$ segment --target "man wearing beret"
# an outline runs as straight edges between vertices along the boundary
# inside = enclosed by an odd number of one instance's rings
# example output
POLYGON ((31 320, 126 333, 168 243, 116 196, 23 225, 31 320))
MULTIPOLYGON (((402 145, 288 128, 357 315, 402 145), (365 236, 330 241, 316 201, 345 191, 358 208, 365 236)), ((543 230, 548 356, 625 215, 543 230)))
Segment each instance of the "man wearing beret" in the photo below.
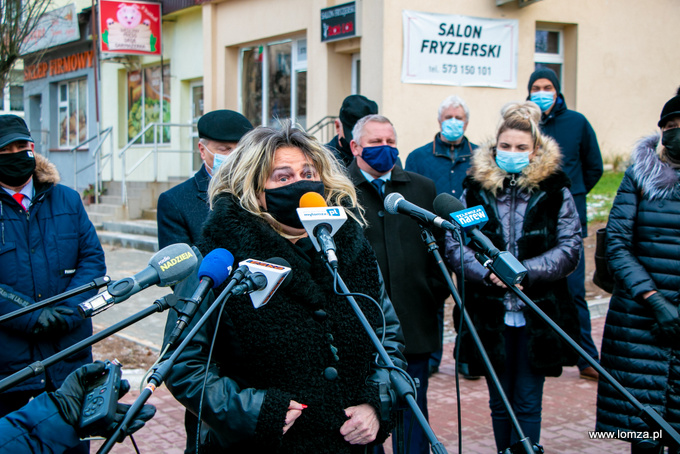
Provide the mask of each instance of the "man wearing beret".
MULTIPOLYGON (((571 180, 571 191, 580 218, 583 237, 587 236, 586 196, 599 180, 603 173, 603 163, 595 132, 584 115, 578 112, 567 109, 566 103, 560 89, 560 82, 555 72, 548 68, 541 68, 532 73, 528 85, 529 99, 538 105, 542 112, 540 127, 543 133, 553 138, 559 145, 562 156, 562 168, 571 180)), ((593 359, 598 360, 598 353, 591 335, 590 313, 585 298, 585 262, 583 249, 579 264, 576 270, 566 278, 578 310, 581 338, 576 340, 579 344, 593 359)), ((597 371, 584 360, 579 358, 580 378, 595 380, 599 379, 597 371)))
POLYGON ((362 95, 350 95, 344 99, 339 114, 339 118, 335 120, 336 135, 326 146, 331 149, 340 163, 347 167, 351 164, 354 158, 350 145, 352 138, 352 131, 358 120, 368 115, 373 115, 378 113, 378 104, 362 95))
MULTIPOLYGON (((45 158, 35 153, 33 140, 23 119, 14 115, 0 115, 0 315, 4 315, 46 299, 85 285, 106 274, 104 254, 95 230, 85 211, 79 193, 59 183, 60 177, 56 167, 45 158)), ((38 361, 45 359, 92 335, 92 321, 78 316, 77 305, 94 296, 97 291, 91 290, 23 315, 0 325, 0 380, 38 361)), ((71 372, 92 361, 91 348, 88 347, 21 383, 0 394, 0 417, 21 408, 34 396, 57 389, 71 372)), ((71 452, 89 452, 89 442, 76 445, 71 452)))
POLYGON ((208 185, 212 176, 217 170, 225 158, 236 146, 241 137, 254 128, 242 114, 229 110, 217 110, 205 114, 198 120, 197 127, 199 136, 198 149, 204 164, 194 176, 181 184, 161 194, 158 200, 157 209, 158 243, 161 249, 169 245, 177 243, 196 244, 200 236, 202 225, 208 215, 209 207, 207 193, 208 185))

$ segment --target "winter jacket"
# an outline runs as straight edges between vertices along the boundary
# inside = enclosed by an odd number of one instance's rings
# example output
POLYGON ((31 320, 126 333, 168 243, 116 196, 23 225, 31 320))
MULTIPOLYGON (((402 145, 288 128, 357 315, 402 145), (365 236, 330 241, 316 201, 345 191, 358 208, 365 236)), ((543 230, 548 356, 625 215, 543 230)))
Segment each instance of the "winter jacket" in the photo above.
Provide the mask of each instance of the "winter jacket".
POLYGON ((10 454, 27 453, 44 454, 61 453, 76 446, 81 442, 74 427, 67 423, 59 412, 57 407, 47 393, 41 393, 22 408, 0 419, 0 454, 10 454))
MULTIPOLYGON (((572 338, 578 335, 578 323, 575 306, 567 288, 566 278, 577 266, 582 247, 579 218, 568 188, 569 180, 559 168, 560 158, 559 149, 554 141, 548 139, 528 166, 517 176, 507 173, 496 165, 493 147, 489 144, 478 149, 473 156, 470 175, 464 183, 463 203, 469 206, 483 206, 490 220, 480 229, 500 250, 510 251, 529 271, 522 283, 526 295, 554 321, 569 333, 572 338)), ((464 252, 466 308, 470 315, 495 368, 502 371, 505 365, 504 322, 506 310, 523 311, 529 336, 529 359, 534 373, 552 376, 560 375, 562 366, 575 364, 576 357, 568 345, 531 310, 512 293, 488 282, 488 272, 476 259, 473 250, 465 246, 464 252)), ((468 330, 464 328, 461 334, 461 361, 470 363, 470 373, 477 375, 486 372, 468 330)), ((460 275, 460 258, 458 242, 448 233, 446 252, 447 259, 460 275)))
MULTIPOLYGON (((173 395, 194 414, 198 414, 204 378, 207 373, 202 415, 206 452, 347 453, 363 452, 365 446, 352 446, 345 442, 339 431, 346 418, 344 408, 365 403, 373 405, 380 415, 380 397, 377 386, 367 381, 373 376, 374 348, 345 298, 334 294, 332 276, 308 239, 299 240, 295 245, 275 232, 267 222, 245 211, 230 194, 217 199, 205 225, 199 247, 204 254, 217 247, 227 248, 234 255, 236 263, 248 258, 265 260, 279 256, 290 263, 292 276, 289 283, 279 288, 267 304, 255 310, 248 296, 228 298, 217 330, 217 317, 213 316, 188 346, 172 369, 166 382, 173 395), (308 406, 286 434, 281 434, 290 399, 308 406), (210 369, 205 367, 213 335, 218 330, 210 369)), ((379 302, 385 315, 385 348, 398 366, 406 367, 402 355, 403 339, 395 313, 381 283, 375 258, 357 223, 349 218, 334 237, 339 257, 339 273, 351 291, 368 294, 379 302)), ((382 320, 378 307, 366 298, 356 299, 378 336, 382 335, 382 320)), ((382 442, 393 428, 389 420, 382 423, 377 442, 382 442)), ((202 304, 201 312, 209 305, 202 304)), ((194 440, 188 440, 188 449, 194 440)))
MULTIPOLYGON (((607 262, 616 282, 604 328, 601 356, 601 365, 641 403, 649 405, 677 430, 680 430, 680 342, 669 343, 656 336, 653 313, 640 295, 653 290, 660 292, 670 301, 677 303, 680 284, 680 173, 658 158, 656 149, 659 139, 658 134, 642 139, 636 146, 632 155, 632 164, 627 170, 617 193, 607 224, 607 262)), ((638 416, 638 411, 606 381, 601 379, 598 386, 597 413, 597 430, 652 430, 638 416)))
MULTIPOLYGON (((5 190, 0 191, 0 315, 7 314, 23 307, 86 284, 106 274, 104 254, 94 228, 87 215, 77 192, 58 183, 59 177, 56 167, 36 153, 36 169, 33 176, 35 195, 27 212, 5 190)), ((95 295, 96 291, 92 290, 54 304, 71 308, 75 314, 66 317, 70 331, 62 336, 37 336, 31 333, 41 310, 34 311, 0 325, 0 380, 36 361, 44 359, 93 334, 91 319, 83 320, 76 309, 78 304, 95 295)), ((10 391, 45 389, 47 378, 56 389, 71 371, 91 361, 91 349, 87 348, 48 368, 45 375, 36 376, 14 387, 10 391)))
POLYGON ((560 93, 554 106, 547 116, 543 116, 540 126, 543 134, 552 137, 559 145, 562 155, 562 168, 571 180, 571 185, 570 189, 577 207, 582 226, 582 235, 587 236, 586 195, 597 184, 603 173, 603 163, 595 132, 585 116, 578 112, 568 109, 563 97, 560 93))
POLYGON ((446 193, 460 198, 462 191, 462 183, 467 174, 472 153, 478 146, 469 142, 465 136, 459 145, 455 146, 442 140, 438 132, 433 141, 411 152, 406 159, 406 170, 417 173, 433 180, 436 186, 437 194, 446 193))
POLYGON ((207 190, 211 178, 204 165, 193 177, 161 194, 158 199, 157 210, 158 244, 161 249, 169 245, 177 243, 185 243, 191 245, 196 245, 199 239, 203 223, 207 217, 209 209, 207 190))
MULTIPOLYGON (((363 176, 355 160, 348 169, 350 177, 355 185, 360 203, 366 210, 365 215, 368 225, 365 234, 374 251, 384 278, 388 294, 392 300, 402 326, 406 343, 406 355, 430 353, 442 348, 437 319, 437 311, 443 304, 449 293, 438 265, 422 240, 420 227, 416 221, 402 214, 392 215, 385 210, 383 199, 378 193, 374 185, 363 176)), ((385 196, 396 191, 407 200, 429 211, 433 211, 433 201, 436 195, 435 187, 431 180, 415 173, 405 171, 396 164, 392 171, 391 178, 384 186, 385 196)), ((442 249, 444 244, 444 232, 436 229, 433 233, 442 249)))
POLYGON ((351 152, 349 153, 341 147, 339 140, 339 136, 337 135, 332 138, 330 142, 325 145, 325 146, 332 151, 335 157, 345 168, 349 166, 352 162, 354 160, 354 156, 351 152))

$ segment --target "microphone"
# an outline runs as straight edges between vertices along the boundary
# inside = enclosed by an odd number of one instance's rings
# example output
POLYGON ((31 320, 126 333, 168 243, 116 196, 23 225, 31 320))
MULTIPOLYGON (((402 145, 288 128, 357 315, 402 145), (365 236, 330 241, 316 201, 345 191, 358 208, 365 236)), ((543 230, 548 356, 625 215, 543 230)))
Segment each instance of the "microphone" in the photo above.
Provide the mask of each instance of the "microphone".
POLYGON ((165 287, 174 285, 191 274, 197 265, 197 254, 187 244, 179 243, 168 246, 155 254, 149 261, 147 267, 131 277, 127 277, 107 285, 107 290, 84 302, 79 304, 78 310, 83 318, 91 317, 113 305, 126 300, 133 295, 153 285, 165 287))
POLYGON ((338 261, 336 253, 336 246, 332 237, 346 221, 347 216, 343 207, 328 207, 326 202, 320 194, 313 192, 308 192, 301 197, 300 202, 300 206, 297 210, 298 215, 313 244, 317 251, 323 252, 332 268, 337 269, 338 265, 338 261))
POLYGON ((482 205, 466 209, 460 200, 446 193, 441 193, 434 199, 434 208, 437 213, 451 218, 461 227, 467 239, 466 244, 471 241, 477 253, 476 258, 487 268, 491 265, 491 270, 504 281, 514 284, 519 284, 527 273, 527 269, 508 251, 500 251, 487 236, 478 229, 484 226, 489 219, 482 205))
POLYGON ((399 193, 394 192, 387 195, 384 201, 384 206, 387 212, 391 214, 397 214, 399 213, 407 215, 415 219, 420 223, 434 225, 434 226, 448 230, 454 230, 455 226, 450 222, 443 218, 412 203, 405 200, 403 196, 399 193))
POLYGON ((291 269, 289 264, 284 258, 270 258, 267 262, 251 259, 247 259, 239 263, 240 266, 247 266, 248 272, 244 280, 233 288, 232 295, 249 294, 252 304, 256 309, 266 304, 282 284, 287 285, 291 276, 290 273, 291 269))
POLYGON ((199 284, 190 299, 185 300, 185 304, 182 310, 174 328, 169 338, 168 345, 174 344, 186 327, 191 321, 196 311, 210 290, 220 286, 227 278, 231 272, 234 259, 233 255, 225 249, 221 248, 216 248, 207 254, 201 263, 198 272, 199 284))

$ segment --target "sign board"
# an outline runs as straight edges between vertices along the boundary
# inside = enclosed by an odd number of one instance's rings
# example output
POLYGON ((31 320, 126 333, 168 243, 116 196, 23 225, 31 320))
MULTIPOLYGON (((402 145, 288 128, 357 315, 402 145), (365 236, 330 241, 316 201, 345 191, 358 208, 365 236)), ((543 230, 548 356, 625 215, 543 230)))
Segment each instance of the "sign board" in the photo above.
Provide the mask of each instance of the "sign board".
POLYGON ((24 41, 21 48, 22 55, 31 53, 70 42, 79 40, 80 36, 75 3, 47 12, 38 19, 35 29, 32 32, 24 41))
POLYGON ((518 29, 518 21, 513 19, 491 19, 466 16, 428 13, 404 10, 402 15, 404 42, 401 81, 405 83, 492 87, 513 89, 517 87, 518 29))
POLYGON ((321 10, 321 42, 335 41, 341 39, 356 37, 356 6, 355 2, 351 2, 322 9, 321 10))
POLYGON ((94 52, 90 50, 62 57, 52 58, 47 61, 41 60, 34 64, 24 65, 24 80, 25 82, 72 72, 93 67, 94 58, 94 52))
POLYGON ((100 34, 100 52, 122 54, 155 55, 161 55, 161 3, 138 1, 130 1, 100 0, 99 30, 100 34))

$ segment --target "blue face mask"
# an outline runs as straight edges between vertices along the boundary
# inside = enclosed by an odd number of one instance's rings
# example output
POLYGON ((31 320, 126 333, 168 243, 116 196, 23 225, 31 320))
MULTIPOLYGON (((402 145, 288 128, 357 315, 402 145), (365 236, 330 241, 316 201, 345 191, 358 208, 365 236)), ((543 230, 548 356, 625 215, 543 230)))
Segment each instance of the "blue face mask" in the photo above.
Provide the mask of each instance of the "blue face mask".
POLYGON ((530 151, 526 152, 512 152, 497 150, 496 153, 496 162, 499 167, 506 172, 513 174, 520 173, 530 162, 529 157, 531 153, 530 151))
POLYGON ((441 123, 441 131, 442 135, 446 140, 451 142, 456 141, 462 137, 464 133, 464 127, 465 123, 459 119, 453 118, 445 120, 441 123))
POLYGON ((380 145, 382 146, 364 147, 361 157, 368 165, 376 171, 381 173, 389 171, 394 167, 398 154, 398 149, 387 145, 380 145))
POLYGON ((555 93, 546 91, 541 91, 537 92, 531 93, 530 100, 539 106, 542 112, 545 112, 551 108, 555 101, 555 93))
POLYGON ((216 172, 217 172, 219 168, 224 162, 228 156, 229 155, 226 155, 214 153, 210 150, 203 143, 203 146, 207 152, 211 154, 213 157, 213 164, 211 170, 213 176, 216 172))

